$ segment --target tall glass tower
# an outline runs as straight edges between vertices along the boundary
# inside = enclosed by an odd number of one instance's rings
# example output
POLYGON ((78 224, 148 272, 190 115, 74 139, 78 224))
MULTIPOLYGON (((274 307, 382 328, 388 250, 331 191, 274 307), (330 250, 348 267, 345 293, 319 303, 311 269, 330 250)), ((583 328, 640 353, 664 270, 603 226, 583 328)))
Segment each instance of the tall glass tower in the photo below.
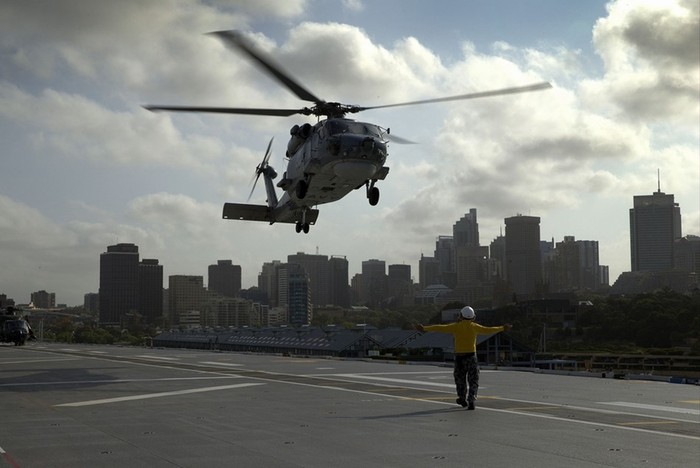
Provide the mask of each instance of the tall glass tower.
POLYGON ((674 264, 674 241, 681 238, 681 217, 679 204, 675 203, 673 194, 665 194, 659 190, 651 195, 643 195, 633 196, 634 207, 629 210, 630 224, 631 271, 655 271, 672 269, 674 264))
POLYGON ((123 317, 127 314, 136 311, 138 307, 139 256, 138 248, 135 244, 121 243, 116 245, 108 246, 107 252, 100 254, 99 314, 99 324, 104 325, 120 325, 123 317))
POLYGON ((514 293, 519 295, 535 293, 538 285, 542 280, 542 265, 540 251, 540 217, 518 215, 513 217, 505 218, 505 255, 507 264, 506 275, 514 293))

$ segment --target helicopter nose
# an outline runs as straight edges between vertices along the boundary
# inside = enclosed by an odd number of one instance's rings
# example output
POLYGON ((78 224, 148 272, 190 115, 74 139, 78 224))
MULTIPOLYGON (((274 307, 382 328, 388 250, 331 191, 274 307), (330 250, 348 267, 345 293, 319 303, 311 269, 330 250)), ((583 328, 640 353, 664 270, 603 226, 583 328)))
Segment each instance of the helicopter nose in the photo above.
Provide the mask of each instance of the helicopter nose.
POLYGON ((356 161, 345 161, 337 163, 334 167, 334 171, 337 176, 344 179, 367 179, 374 175, 377 169, 376 165, 369 161, 356 161))

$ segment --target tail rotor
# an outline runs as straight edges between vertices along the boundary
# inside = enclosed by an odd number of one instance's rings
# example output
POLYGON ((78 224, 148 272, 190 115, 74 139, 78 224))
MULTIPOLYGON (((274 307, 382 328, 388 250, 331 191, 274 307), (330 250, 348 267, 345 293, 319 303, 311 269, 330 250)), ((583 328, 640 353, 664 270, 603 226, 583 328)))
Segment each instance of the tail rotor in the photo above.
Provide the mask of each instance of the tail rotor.
POLYGON ((270 141, 268 145, 267 149, 261 162, 256 168, 255 172, 253 185, 250 193, 248 197, 248 202, 250 199, 254 191, 260 176, 262 174, 270 167, 268 165, 271 154, 271 146, 273 142, 274 136, 270 141))

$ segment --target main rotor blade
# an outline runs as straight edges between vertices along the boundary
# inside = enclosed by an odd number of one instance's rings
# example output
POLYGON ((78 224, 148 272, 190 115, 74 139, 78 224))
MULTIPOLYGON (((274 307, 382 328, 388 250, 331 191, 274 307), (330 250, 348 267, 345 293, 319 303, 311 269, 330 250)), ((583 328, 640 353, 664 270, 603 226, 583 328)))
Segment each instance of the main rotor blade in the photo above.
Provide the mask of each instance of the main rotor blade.
POLYGON ((217 36, 223 40, 227 45, 232 46, 242 51, 267 72, 274 77, 303 100, 319 103, 324 101, 313 94, 292 78, 290 74, 268 57, 262 52, 258 50, 247 40, 243 34, 238 31, 215 31, 217 32, 208 33, 217 36))
POLYGON ((391 134, 385 134, 384 136, 389 140, 395 143, 400 144, 417 144, 417 142, 410 140, 391 134))
POLYGON ((449 97, 422 100, 384 105, 366 107, 358 106, 352 109, 351 112, 357 112, 367 110, 403 106, 442 102, 471 99, 519 93, 548 89, 552 87, 551 83, 545 82, 524 86, 507 88, 483 92, 473 93, 449 97))
POLYGON ((255 108, 240 108, 218 107, 183 106, 170 106, 148 105, 143 107, 148 110, 153 111, 197 112, 232 114, 260 115, 269 116, 281 116, 285 117, 297 114, 301 114, 310 115, 308 109, 277 109, 255 108))

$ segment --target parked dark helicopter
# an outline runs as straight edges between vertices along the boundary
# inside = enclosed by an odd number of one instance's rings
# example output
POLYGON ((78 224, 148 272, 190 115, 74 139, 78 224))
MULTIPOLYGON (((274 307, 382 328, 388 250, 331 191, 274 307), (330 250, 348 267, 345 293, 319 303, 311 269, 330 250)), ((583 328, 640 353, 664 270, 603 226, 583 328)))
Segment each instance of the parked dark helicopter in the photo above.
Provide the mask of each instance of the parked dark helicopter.
POLYGON ((389 131, 375 124, 346 119, 344 115, 374 109, 470 99, 542 90, 552 87, 548 82, 448 97, 374 106, 347 105, 323 100, 307 90, 271 59, 253 46, 242 33, 235 31, 212 32, 228 45, 244 53, 255 63, 303 100, 313 102, 314 106, 297 109, 243 108, 149 105, 144 108, 154 111, 204 112, 272 116, 313 115, 319 118, 316 124, 293 125, 286 155, 288 162, 287 168, 277 186, 285 192, 279 200, 273 183, 278 173, 269 165, 271 141, 261 162, 255 170, 254 189, 261 174, 266 185, 267 205, 224 203, 223 219, 295 223, 297 232, 308 233, 310 224, 315 224, 319 212, 314 206, 339 200, 351 191, 364 186, 370 205, 376 205, 380 199, 377 181, 385 179, 389 171, 385 164, 387 156, 387 144, 391 141, 398 143, 412 143, 407 140, 391 135, 389 131))

